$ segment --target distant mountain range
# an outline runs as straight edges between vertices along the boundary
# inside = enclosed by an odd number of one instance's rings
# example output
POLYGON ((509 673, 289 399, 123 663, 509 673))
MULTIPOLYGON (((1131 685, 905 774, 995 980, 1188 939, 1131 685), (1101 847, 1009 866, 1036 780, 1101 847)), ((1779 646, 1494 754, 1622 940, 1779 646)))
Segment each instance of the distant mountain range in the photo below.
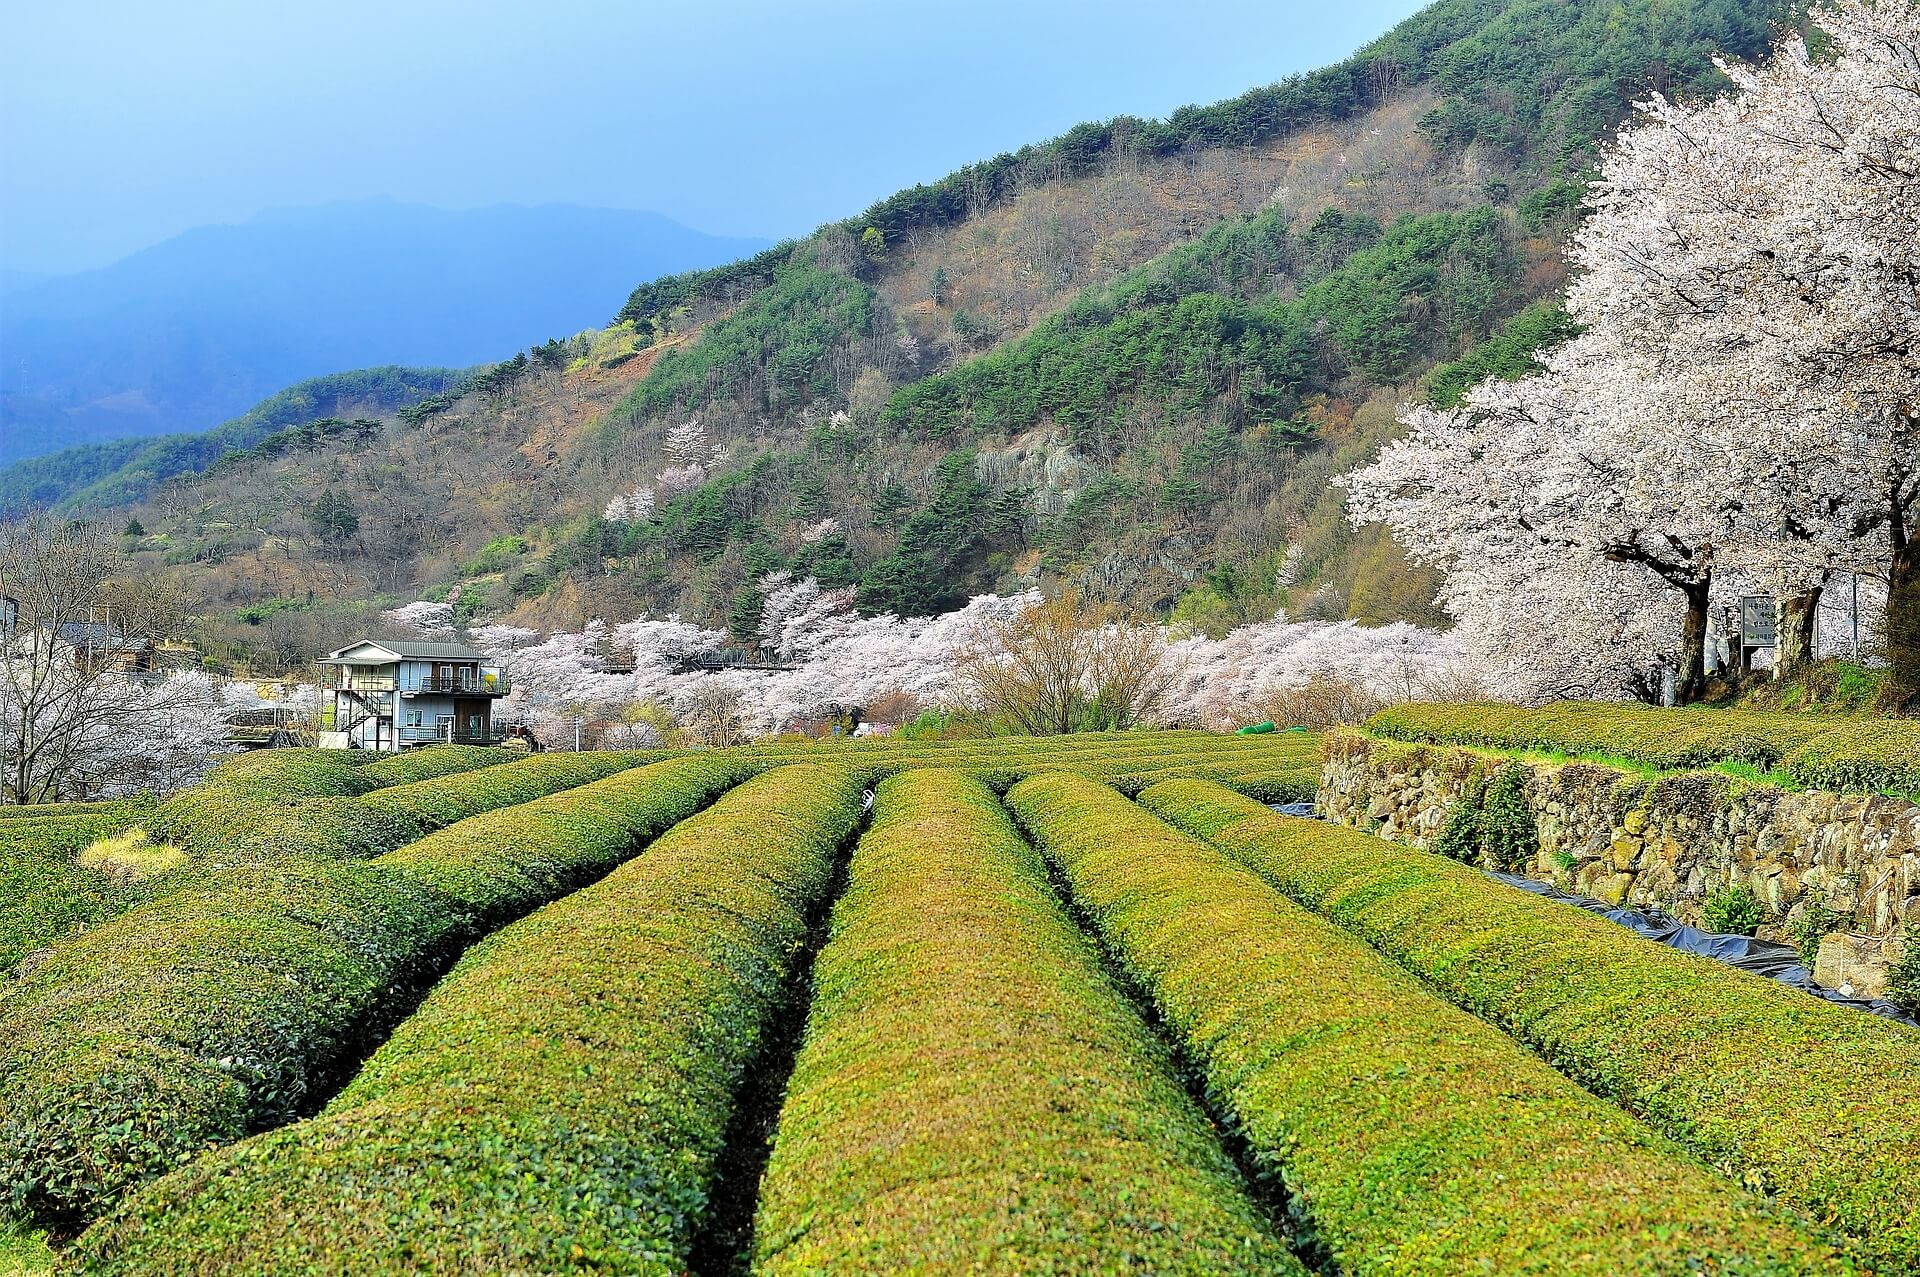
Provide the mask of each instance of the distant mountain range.
POLYGON ((9 271, 0 283, 0 464, 80 444, 209 428, 296 381, 340 370, 398 363, 458 367, 504 357, 536 337, 561 337, 608 321, 637 281, 729 261, 765 248, 767 241, 706 235, 653 213, 559 205, 497 206, 460 212, 375 199, 268 211, 242 224, 198 227, 95 271, 46 279, 9 271))

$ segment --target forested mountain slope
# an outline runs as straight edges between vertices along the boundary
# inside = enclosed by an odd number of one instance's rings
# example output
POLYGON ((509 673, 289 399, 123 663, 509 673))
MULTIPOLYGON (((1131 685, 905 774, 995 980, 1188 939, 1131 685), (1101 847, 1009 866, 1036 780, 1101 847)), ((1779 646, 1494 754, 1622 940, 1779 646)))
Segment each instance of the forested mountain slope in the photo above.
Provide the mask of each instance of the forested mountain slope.
POLYGON ((1558 246, 1595 141, 1652 87, 1693 94, 1716 87, 1710 52, 1757 56, 1783 12, 1767 1, 1442 0, 1342 65, 1163 121, 1115 120, 971 168, 744 262, 640 286, 610 329, 533 349, 455 392, 430 398, 367 438, 318 437, 293 450, 231 457, 206 475, 170 480, 140 508, 144 553, 195 566, 219 605, 290 610, 338 597, 458 594, 463 607, 551 625, 669 610, 750 633, 762 574, 780 568, 861 587, 863 606, 925 613, 979 591, 1054 579, 1217 628, 1288 604, 1293 614, 1435 621, 1428 584, 1381 535, 1350 533, 1327 483, 1392 433, 1395 401, 1515 367, 1557 331, 1558 246))

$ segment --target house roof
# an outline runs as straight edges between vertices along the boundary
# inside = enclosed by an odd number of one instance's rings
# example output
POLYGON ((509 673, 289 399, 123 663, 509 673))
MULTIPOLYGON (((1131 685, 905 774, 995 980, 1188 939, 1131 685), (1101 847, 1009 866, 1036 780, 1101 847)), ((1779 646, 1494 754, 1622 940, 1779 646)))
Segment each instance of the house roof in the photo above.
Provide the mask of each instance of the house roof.
POLYGON ((99 622, 75 622, 64 622, 55 627, 55 634, 58 639, 72 646, 89 648, 95 650, 130 650, 143 649, 149 644, 143 639, 129 640, 119 631, 99 622))
POLYGON ((368 638, 354 642, 332 652, 322 663, 339 663, 347 654, 363 648, 375 648, 398 659, 480 661, 492 659, 488 654, 460 643, 428 642, 406 639, 376 639, 368 638))

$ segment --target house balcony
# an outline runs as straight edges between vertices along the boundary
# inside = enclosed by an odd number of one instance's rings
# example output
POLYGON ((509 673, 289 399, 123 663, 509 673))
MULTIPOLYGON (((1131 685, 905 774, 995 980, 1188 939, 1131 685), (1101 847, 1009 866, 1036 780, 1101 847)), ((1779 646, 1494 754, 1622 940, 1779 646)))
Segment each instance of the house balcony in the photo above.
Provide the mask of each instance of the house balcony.
POLYGON ((510 692, 510 680, 503 670, 456 670, 449 674, 437 673, 419 681, 418 687, 408 687, 401 690, 457 695, 504 696, 510 692))
POLYGON ((384 676, 356 671, 351 667, 330 667, 322 683, 324 690, 331 692, 351 692, 384 693, 397 690, 397 679, 390 675, 384 676))
POLYGON ((399 740, 402 746, 422 746, 438 744, 449 744, 482 746, 499 744, 507 738, 506 725, 491 725, 476 731, 458 730, 452 722, 437 726, 402 726, 399 730, 399 740))

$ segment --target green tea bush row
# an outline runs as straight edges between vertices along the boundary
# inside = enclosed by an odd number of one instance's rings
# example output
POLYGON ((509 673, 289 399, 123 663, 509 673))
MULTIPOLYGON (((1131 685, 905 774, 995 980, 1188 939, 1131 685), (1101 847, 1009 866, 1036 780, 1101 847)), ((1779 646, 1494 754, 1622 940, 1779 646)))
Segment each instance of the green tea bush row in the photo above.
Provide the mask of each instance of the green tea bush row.
POLYGON ((436 745, 385 756, 360 768, 362 774, 382 785, 402 784, 470 771, 528 757, 523 751, 502 748, 458 745, 436 745))
POLYGON ((1857 1257, 1881 1275, 1920 1270, 1920 1031, 1826 1002, 1770 980, 1648 942, 1604 919, 1494 882, 1467 866, 1336 826, 1283 817, 1215 785, 1175 780, 1143 792, 1141 803, 1189 833, 1212 840, 1291 898, 1363 939, 1461 1006, 1497 1023, 1568 1075, 1720 1166, 1831 1229, 1857 1257))
POLYGON ((1257 1213, 1204 1117, 1181 1087, 1163 1047, 1102 969, 1100 958, 1055 898, 1043 861, 1014 829, 992 790, 953 771, 917 769, 884 781, 814 973, 815 995, 759 1199, 753 1271, 763 1274, 969 1272, 985 1256, 1006 1272, 1303 1273, 1257 1213))
POLYGON ((145 804, 131 802, 93 805, 85 812, 0 822, 0 982, 4 982, 24 956, 71 933, 110 918, 142 898, 143 886, 75 864, 75 854, 97 839, 117 832, 147 809, 145 804))
MULTIPOLYGON (((280 800, 215 784, 185 791, 159 809, 149 834, 157 840, 178 842, 202 858, 227 863, 305 856, 364 859, 387 851, 468 816, 538 798, 668 755, 658 751, 650 753, 578 753, 542 754, 350 794, 280 800)), ((385 764, 373 763, 352 774, 363 777, 385 764)))
POLYGON ((1064 873, 1076 902, 1154 1003, 1265 1170, 1283 1181, 1309 1244, 1347 1277, 1377 1274, 1707 1272, 1722 1274, 1840 1273, 1844 1269, 1828 1247, 1764 1201, 1715 1175, 1680 1148, 1570 1082, 1491 1026, 1443 1002, 1362 942, 1300 909, 1215 848, 1178 832, 1110 789, 1076 776, 1027 780, 1008 795, 1012 810, 1064 873))
POLYGON ((530 916, 475 947, 319 1116, 210 1155, 147 1188, 82 1238, 76 1256, 90 1273, 117 1273, 684 1272, 742 1081, 801 952, 810 910, 830 887, 836 855, 860 821, 860 783, 846 769, 787 767, 760 776, 656 840, 644 854, 598 883, 530 916))
POLYGON ((103 800, 25 804, 0 805, 0 828, 13 821, 104 814, 136 804, 141 800, 103 800))
POLYGON ((629 771, 543 799, 474 817, 370 862, 291 860, 237 867, 151 901, 69 940, 13 984, 0 1006, 0 1206, 64 1228, 85 1220, 134 1183, 172 1168, 196 1152, 295 1117, 325 1095, 466 944, 495 927, 596 878, 631 855, 639 843, 695 812, 755 767, 740 760, 696 756, 629 771))
POLYGON ((1819 734, 1785 756, 1780 765, 1796 782, 1811 788, 1844 791, 1866 791, 1920 797, 1920 723, 1909 721, 1869 721, 1851 723, 1819 734))
POLYGON ((786 761, 840 759, 865 768, 875 778, 918 767, 943 767, 963 771, 1000 792, 1029 775, 1045 771, 1070 771, 1101 778, 1130 791, 1171 776, 1206 775, 1228 783, 1245 784, 1250 792, 1276 795, 1269 801, 1300 801, 1310 798, 1319 778, 1318 738, 1301 732, 1243 737, 1185 732, 1086 733, 1052 737, 1015 737, 929 742, 870 740, 771 745, 748 751, 786 761))
POLYGON ((401 817, 419 828, 420 834, 490 810, 522 803, 599 779, 631 767, 661 761, 674 755, 667 751, 545 753, 478 770, 379 789, 354 800, 356 806, 401 817))
POLYGON ((1677 770, 1737 763, 1785 771, 1797 784, 1823 789, 1920 795, 1920 724, 1762 711, 1657 708, 1562 701, 1536 710, 1495 703, 1401 705, 1377 714, 1366 726, 1375 735, 1406 741, 1619 758, 1649 767, 1677 770))

